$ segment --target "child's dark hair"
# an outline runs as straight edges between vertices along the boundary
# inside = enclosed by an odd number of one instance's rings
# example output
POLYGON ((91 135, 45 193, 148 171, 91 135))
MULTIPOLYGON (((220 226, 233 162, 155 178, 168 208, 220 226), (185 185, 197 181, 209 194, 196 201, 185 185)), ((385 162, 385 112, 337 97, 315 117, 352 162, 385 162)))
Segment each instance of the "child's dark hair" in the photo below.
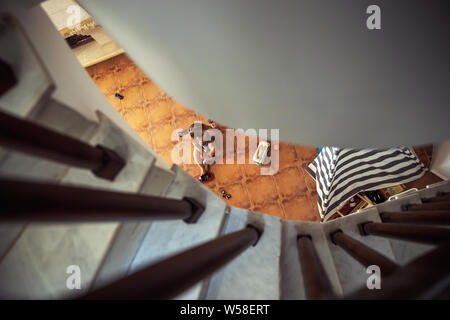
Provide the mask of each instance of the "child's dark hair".
POLYGON ((212 127, 204 124, 200 122, 194 122, 189 128, 189 133, 192 139, 193 137, 194 139, 194 132, 201 129, 201 135, 198 133, 199 136, 203 137, 204 132, 207 130, 212 129, 212 127))

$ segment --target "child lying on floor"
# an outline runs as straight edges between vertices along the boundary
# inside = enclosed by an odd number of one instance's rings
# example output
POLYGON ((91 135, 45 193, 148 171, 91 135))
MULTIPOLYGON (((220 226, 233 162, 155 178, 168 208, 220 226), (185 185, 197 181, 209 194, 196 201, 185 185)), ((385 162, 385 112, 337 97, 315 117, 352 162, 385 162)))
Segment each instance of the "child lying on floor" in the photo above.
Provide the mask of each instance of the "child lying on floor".
POLYGON ((207 130, 216 128, 216 124, 209 120, 211 125, 206 125, 200 122, 195 122, 189 127, 189 131, 184 133, 189 133, 194 149, 193 154, 195 163, 199 166, 201 170, 201 174, 196 177, 200 182, 205 182, 213 180, 213 175, 210 171, 210 166, 214 163, 215 159, 214 137, 208 134, 207 130))

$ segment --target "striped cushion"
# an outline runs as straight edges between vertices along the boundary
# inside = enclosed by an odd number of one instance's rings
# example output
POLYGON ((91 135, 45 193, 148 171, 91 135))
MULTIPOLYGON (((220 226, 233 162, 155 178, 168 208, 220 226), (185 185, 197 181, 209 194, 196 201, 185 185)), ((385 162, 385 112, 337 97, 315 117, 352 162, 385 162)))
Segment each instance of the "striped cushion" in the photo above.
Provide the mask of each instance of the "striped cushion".
POLYGON ((352 149, 348 148, 340 149, 332 147, 324 147, 319 155, 306 168, 307 172, 316 180, 318 208, 323 221, 327 220, 351 198, 359 192, 375 190, 405 183, 418 179, 425 173, 427 169, 419 160, 412 149, 408 148, 374 149, 352 149))

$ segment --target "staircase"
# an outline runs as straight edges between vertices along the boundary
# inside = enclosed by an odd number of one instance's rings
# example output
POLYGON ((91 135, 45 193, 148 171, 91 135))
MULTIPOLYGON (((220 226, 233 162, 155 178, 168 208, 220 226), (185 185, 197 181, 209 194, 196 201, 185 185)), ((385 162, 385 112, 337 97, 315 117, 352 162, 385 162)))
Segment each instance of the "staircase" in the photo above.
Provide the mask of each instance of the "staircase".
MULTIPOLYGON (((0 299, 68 299, 139 298, 212 299, 257 299, 392 298, 409 298, 432 297, 447 289, 443 279, 449 276, 450 206, 450 181, 445 181, 339 219, 324 223, 281 220, 276 217, 231 207, 176 165, 167 168, 161 158, 135 137, 125 132, 112 115, 96 110, 97 120, 90 119, 54 98, 52 94, 58 83, 53 83, 39 59, 34 59, 33 73, 46 81, 47 85, 32 91, 21 85, 25 78, 19 77, 19 85, 0 98, 0 118, 17 121, 17 133, 0 129, 0 222, 0 299), (367 290, 366 285, 368 277, 367 266, 378 265, 381 270, 381 287, 385 290, 367 290), (81 290, 69 289, 65 285, 69 275, 66 271, 70 265, 79 265, 81 272, 81 290), (66 140, 69 148, 51 147, 46 135, 66 140), (405 282, 414 280, 418 290, 403 290, 405 282), (21 108, 14 108, 17 101, 24 101, 21 108), (41 132, 42 136, 33 136, 29 132, 41 132)), ((32 45, 22 38, 24 47, 32 45)), ((12 34, 19 37, 20 31, 15 30, 12 34)))

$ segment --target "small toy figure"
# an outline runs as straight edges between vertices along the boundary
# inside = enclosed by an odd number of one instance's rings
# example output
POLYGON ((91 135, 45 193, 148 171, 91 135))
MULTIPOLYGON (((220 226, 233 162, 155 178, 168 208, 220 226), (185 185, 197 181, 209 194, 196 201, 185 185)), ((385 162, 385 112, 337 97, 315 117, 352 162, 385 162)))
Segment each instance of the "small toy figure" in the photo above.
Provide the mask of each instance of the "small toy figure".
POLYGON ((222 193, 222 197, 229 199, 231 198, 231 194, 227 194, 225 190, 222 190, 221 193, 222 193))

